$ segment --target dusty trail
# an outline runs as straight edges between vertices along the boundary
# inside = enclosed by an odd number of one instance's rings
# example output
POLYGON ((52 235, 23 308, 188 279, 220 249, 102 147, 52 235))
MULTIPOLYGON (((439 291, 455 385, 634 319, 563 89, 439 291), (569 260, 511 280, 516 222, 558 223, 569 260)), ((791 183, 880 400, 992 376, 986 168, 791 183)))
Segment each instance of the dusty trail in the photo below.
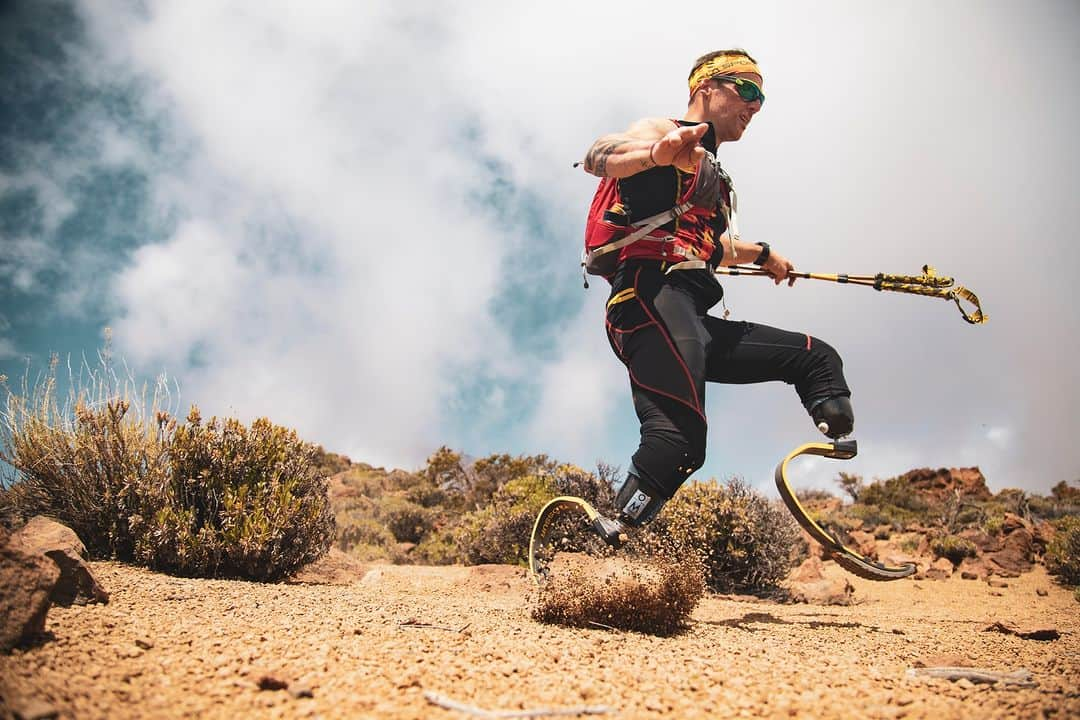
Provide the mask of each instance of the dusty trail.
MULTIPOLYGON (((52 706, 64 718, 316 717, 329 718, 463 718, 467 715, 433 706, 424 698, 427 691, 488 710, 608 706, 610 718, 798 717, 843 718, 1080 717, 1080 605, 1039 568, 999 589, 960 578, 876 584, 852 578, 860 604, 850 607, 813 607, 707 597, 695 612, 692 628, 673 638, 543 626, 530 619, 525 601, 531 587, 522 570, 505 566, 451 567, 379 566, 347 585, 277 585, 175 578, 120 564, 98 562, 91 568, 113 596, 108 606, 54 607, 47 618, 52 641, 0 658, 0 689, 10 718, 12 706, 34 698, 52 706), (906 670, 920 662, 933 665, 963 664, 1001 671, 1031 669, 1040 686, 1029 690, 905 677, 906 670), (1062 635, 1054 641, 1029 640, 983 629, 997 620, 1056 628, 1062 635), (267 675, 290 683, 290 690, 259 690, 258 681, 267 675), (311 698, 293 695, 310 689, 311 698)), ((827 562, 828 573, 842 572, 827 562)))

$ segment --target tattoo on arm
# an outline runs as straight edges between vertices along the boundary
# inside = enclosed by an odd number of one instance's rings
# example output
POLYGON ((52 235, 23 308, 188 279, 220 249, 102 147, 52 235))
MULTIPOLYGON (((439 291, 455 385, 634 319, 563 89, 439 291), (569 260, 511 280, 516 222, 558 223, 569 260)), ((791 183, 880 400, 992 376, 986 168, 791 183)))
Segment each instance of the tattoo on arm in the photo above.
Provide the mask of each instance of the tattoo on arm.
POLYGON ((607 162, 611 155, 619 148, 627 144, 627 140, 616 140, 606 141, 602 140, 596 142, 590 149, 585 158, 585 169, 592 174, 602 177, 606 176, 607 172, 607 162))

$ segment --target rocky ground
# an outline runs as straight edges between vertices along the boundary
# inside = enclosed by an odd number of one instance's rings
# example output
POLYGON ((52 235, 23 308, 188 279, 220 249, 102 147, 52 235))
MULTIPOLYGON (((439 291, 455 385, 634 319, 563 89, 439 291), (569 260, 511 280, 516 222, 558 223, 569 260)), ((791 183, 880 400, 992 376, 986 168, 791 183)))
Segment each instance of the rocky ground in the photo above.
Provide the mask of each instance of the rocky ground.
MULTIPOLYGON (((1080 608, 1071 593, 1054 584, 1041 567, 998 586, 959 577, 875 583, 853 578, 855 605, 817 606, 709 596, 696 608, 690 628, 671 639, 597 629, 567 629, 540 625, 529 617, 530 582, 521 569, 507 566, 447 567, 383 566, 361 569, 341 559, 303 577, 308 583, 272 584, 175 578, 119 563, 91 562, 91 570, 110 595, 109 603, 50 608, 43 641, 0 657, 0 717, 123 718, 253 717, 258 718, 465 718, 466 711, 442 707, 456 702, 487 711, 592 709, 610 718, 780 717, 877 718, 1080 717, 1080 608), (965 666, 1001 672, 1029 669, 1035 688, 909 677, 909 669, 925 666, 965 666), (996 622, 1015 630, 1056 630, 1057 639, 1040 640, 988 628, 996 622)), ((825 562, 826 576, 838 577, 843 571, 825 562)))

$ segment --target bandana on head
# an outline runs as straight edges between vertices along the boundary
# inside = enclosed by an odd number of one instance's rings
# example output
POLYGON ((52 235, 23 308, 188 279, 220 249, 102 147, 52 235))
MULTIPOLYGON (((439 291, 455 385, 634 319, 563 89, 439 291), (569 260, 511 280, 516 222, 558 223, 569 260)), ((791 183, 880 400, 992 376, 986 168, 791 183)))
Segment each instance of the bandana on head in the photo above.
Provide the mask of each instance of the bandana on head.
POLYGON ((710 59, 694 70, 689 79, 689 87, 691 95, 705 82, 714 77, 724 75, 731 75, 735 73, 754 73, 760 76, 761 72, 756 63, 746 56, 739 54, 725 54, 710 59))

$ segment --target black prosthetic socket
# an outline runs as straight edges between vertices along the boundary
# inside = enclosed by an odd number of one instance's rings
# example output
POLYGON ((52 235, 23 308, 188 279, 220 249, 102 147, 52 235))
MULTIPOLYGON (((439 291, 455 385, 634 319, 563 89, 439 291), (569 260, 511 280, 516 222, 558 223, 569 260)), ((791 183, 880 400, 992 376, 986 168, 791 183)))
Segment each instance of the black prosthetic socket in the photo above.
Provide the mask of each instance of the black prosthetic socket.
POLYGON ((616 506, 618 510, 618 520, 624 524, 633 527, 640 527, 652 521, 667 502, 667 497, 650 483, 632 472, 629 472, 623 484, 618 488, 616 498, 616 506))
POLYGON ((849 397, 845 396, 835 396, 819 402, 812 407, 811 416, 818 427, 825 435, 832 439, 837 439, 852 433, 854 426, 854 420, 853 409, 849 397))

